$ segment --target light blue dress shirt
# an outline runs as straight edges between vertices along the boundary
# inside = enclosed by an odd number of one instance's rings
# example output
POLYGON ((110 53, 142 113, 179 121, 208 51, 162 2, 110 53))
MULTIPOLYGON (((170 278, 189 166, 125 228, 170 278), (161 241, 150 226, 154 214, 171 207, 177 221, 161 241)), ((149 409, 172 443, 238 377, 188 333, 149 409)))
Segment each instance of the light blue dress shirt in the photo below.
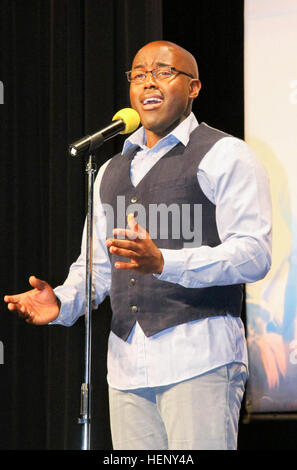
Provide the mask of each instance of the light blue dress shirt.
MULTIPOLYGON (((224 137, 213 146, 205 156, 197 169, 197 177, 202 190, 208 199, 216 205, 216 220, 221 244, 216 247, 203 246, 178 250, 162 249, 164 268, 160 275, 155 275, 158 279, 180 284, 186 287, 205 287, 238 283, 254 282, 265 276, 271 265, 271 205, 269 184, 266 172, 247 144, 242 140, 232 137, 224 137)), ((239 362, 248 366, 247 350, 244 327, 241 319, 228 315, 208 318, 179 325, 162 331, 151 337, 146 337, 137 322, 126 342, 110 332, 108 347, 108 382, 111 387, 125 390, 166 385, 185 380, 231 362, 239 362)), ((145 147, 145 131, 141 127, 124 142, 123 157, 131 145, 139 145, 140 149, 132 160, 130 172, 133 185, 137 184, 159 159, 179 142, 186 146, 191 132, 199 125, 192 112, 181 124, 152 148, 145 147)), ((105 243, 106 235, 106 220, 100 200, 100 183, 108 161, 99 170, 95 181, 93 287, 93 303, 95 309, 109 293, 111 281, 110 261, 105 243)), ((86 229, 84 228, 81 253, 77 260, 71 267, 65 283, 54 290, 61 303, 59 318, 53 323, 71 326, 84 311, 85 299, 85 245, 86 229)))

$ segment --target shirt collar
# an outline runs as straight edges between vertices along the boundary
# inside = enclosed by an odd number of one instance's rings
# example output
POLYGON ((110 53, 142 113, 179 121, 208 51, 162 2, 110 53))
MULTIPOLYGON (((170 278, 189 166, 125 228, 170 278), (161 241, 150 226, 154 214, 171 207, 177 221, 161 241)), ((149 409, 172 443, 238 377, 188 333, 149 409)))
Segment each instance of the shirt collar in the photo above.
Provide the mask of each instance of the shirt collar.
MULTIPOLYGON (((160 140, 155 146, 156 147, 163 143, 165 140, 168 141, 173 139, 181 143, 185 146, 187 145, 191 134, 195 128, 199 125, 195 116, 192 111, 189 116, 183 121, 169 134, 160 140)), ((145 131, 143 126, 137 130, 126 139, 123 145, 122 154, 123 155, 133 146, 137 145, 143 149, 146 149, 146 136, 145 131)))

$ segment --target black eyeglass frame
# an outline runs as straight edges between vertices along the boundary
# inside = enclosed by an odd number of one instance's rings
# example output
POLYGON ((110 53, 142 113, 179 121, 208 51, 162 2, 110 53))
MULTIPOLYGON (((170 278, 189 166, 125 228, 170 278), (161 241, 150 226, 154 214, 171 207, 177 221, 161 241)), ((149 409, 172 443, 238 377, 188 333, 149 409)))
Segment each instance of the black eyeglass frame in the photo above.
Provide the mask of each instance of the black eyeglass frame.
MULTIPOLYGON (((175 67, 171 66, 164 66, 162 67, 157 67, 154 69, 146 71, 142 71, 144 72, 144 76, 143 80, 139 80, 138 83, 144 82, 146 80, 148 72, 149 73, 151 73, 155 80, 160 80, 155 76, 157 72, 156 71, 164 69, 169 69, 177 75, 180 74, 184 74, 192 79, 196 78, 193 75, 177 69, 175 67)), ((136 81, 131 79, 131 74, 132 70, 125 72, 128 82, 132 83, 136 81)), ((171 78, 174 74, 173 74, 169 77, 165 77, 161 80, 163 80, 171 78)))

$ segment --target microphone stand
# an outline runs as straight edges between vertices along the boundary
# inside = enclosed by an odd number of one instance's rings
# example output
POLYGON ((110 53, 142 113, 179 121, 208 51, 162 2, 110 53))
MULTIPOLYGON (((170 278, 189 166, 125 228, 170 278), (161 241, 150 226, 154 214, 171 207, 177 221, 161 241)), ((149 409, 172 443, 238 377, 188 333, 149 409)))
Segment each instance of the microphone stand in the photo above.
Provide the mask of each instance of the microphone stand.
POLYGON ((91 358, 92 324, 92 273, 93 251, 93 207, 94 185, 96 166, 94 155, 90 154, 85 170, 88 176, 88 199, 87 222, 86 255, 86 279, 85 310, 85 348, 84 381, 81 386, 80 418, 78 419, 78 423, 82 425, 82 450, 90 450, 91 432, 91 358))
POLYGON ((93 250, 93 208, 94 184, 96 169, 95 158, 93 152, 107 140, 125 130, 123 133, 130 133, 138 127, 140 119, 135 110, 129 108, 119 111, 113 118, 113 122, 93 135, 84 137, 70 145, 69 150, 70 155, 76 157, 80 155, 90 155, 86 167, 86 172, 88 176, 88 200, 87 223, 86 252, 86 282, 85 305, 85 364, 84 381, 81 386, 80 417, 77 422, 83 426, 82 433, 82 450, 90 450, 91 424, 91 352, 92 330, 92 272, 93 250))

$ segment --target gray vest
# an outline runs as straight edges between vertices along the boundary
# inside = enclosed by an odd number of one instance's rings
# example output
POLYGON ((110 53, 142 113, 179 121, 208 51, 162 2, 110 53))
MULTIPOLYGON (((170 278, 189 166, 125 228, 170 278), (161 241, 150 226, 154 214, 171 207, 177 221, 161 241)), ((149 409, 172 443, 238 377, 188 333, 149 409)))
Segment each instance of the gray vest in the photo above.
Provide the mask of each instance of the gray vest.
MULTIPOLYGON (((161 158, 142 179, 136 187, 132 185, 130 177, 130 164, 138 148, 134 147, 125 155, 118 154, 112 158, 104 173, 100 189, 101 202, 107 205, 106 215, 109 211, 107 236, 112 238, 112 227, 126 227, 125 216, 130 212, 138 213, 138 222, 145 227, 158 247, 174 250, 202 245, 213 247, 221 243, 217 230, 215 214, 216 206, 208 200, 202 191, 197 179, 197 169, 202 159, 216 142, 227 135, 202 123, 191 134, 187 147, 180 143, 161 158), (112 207, 114 217, 112 218, 108 207, 112 207)), ((139 323, 146 336, 151 336, 167 328, 202 318, 230 314, 237 317, 241 314, 243 291, 243 285, 232 285, 201 288, 187 288, 175 283, 159 280, 153 275, 138 274, 129 270, 116 270, 114 264, 120 257, 109 254, 112 268, 112 280, 110 294, 112 313, 111 331, 126 341, 135 322, 139 323)))

